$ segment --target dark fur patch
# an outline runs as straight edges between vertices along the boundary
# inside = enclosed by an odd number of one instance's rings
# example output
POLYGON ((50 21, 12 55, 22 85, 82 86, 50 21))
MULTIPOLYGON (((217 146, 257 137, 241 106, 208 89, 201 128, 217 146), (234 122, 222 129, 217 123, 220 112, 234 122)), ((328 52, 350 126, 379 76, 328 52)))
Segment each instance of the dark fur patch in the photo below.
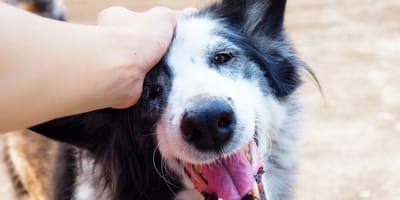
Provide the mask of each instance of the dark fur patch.
MULTIPOLYGON (((130 108, 121 110, 109 109, 105 109, 74 116, 51 121, 31 128, 33 130, 54 139, 74 145, 89 152, 89 154, 95 161, 96 165, 101 166, 103 172, 101 179, 105 183, 104 187, 108 188, 111 193, 111 197, 115 200, 124 199, 168 199, 172 198, 173 194, 182 189, 179 180, 173 173, 169 173, 167 177, 160 177, 157 171, 162 171, 161 166, 162 159, 160 153, 156 150, 155 125, 163 111, 170 88, 170 73, 164 63, 160 62, 147 76, 144 85, 142 97, 136 105, 130 108), (164 179, 168 179, 167 183, 164 179)), ((64 177, 59 175, 58 181, 62 182, 64 177)), ((62 162, 65 158, 61 157, 58 162, 62 162)))
POLYGON ((226 23, 231 28, 227 28, 234 31, 219 33, 246 51, 247 56, 259 65, 273 89, 274 94, 279 98, 283 98, 291 94, 294 90, 298 88, 301 83, 300 77, 298 73, 301 67, 305 67, 302 61, 297 57, 286 36, 283 25, 286 0, 280 0, 264 1, 256 0, 224 0, 216 4, 201 12, 200 15, 211 15, 213 19, 219 19, 226 23))
POLYGON ((52 191, 51 196, 52 199, 65 200, 70 200, 73 194, 74 190, 74 186, 76 182, 76 178, 78 174, 79 169, 77 165, 77 157, 78 152, 76 148, 65 144, 60 144, 57 157, 55 164, 54 169, 53 180, 53 188, 57 188, 52 191))

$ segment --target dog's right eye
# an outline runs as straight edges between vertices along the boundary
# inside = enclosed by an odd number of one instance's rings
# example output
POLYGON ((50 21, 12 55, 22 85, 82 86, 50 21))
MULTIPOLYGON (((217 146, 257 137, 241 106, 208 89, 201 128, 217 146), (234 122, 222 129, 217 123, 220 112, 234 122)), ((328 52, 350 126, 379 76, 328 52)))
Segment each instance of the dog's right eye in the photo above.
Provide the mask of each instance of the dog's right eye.
POLYGON ((233 56, 231 52, 218 52, 220 53, 216 53, 213 57, 212 61, 216 64, 222 64, 228 62, 233 56))

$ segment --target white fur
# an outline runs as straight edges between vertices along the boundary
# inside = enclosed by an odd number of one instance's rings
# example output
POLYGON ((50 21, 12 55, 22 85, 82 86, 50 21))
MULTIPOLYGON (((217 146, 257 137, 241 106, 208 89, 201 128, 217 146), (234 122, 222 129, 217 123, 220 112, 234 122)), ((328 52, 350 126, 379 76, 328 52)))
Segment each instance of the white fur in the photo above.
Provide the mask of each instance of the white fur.
MULTIPOLYGON (((280 194, 287 190, 289 186, 288 179, 292 178, 291 171, 294 167, 293 151, 295 144, 295 128, 291 127, 297 119, 297 113, 288 113, 287 108, 297 110, 298 103, 291 99, 284 102, 277 100, 274 95, 267 96, 263 94, 257 81, 248 80, 228 73, 221 73, 209 66, 207 56, 219 46, 230 47, 229 41, 220 36, 215 34, 215 30, 222 27, 218 21, 205 18, 189 18, 179 22, 176 31, 176 38, 170 49, 167 59, 167 63, 171 68, 174 78, 166 110, 157 127, 157 135, 160 151, 166 161, 170 160, 170 167, 187 179, 183 172, 174 161, 177 158, 186 162, 195 163, 204 163, 211 162, 221 155, 210 153, 206 154, 198 151, 192 146, 183 140, 181 135, 180 124, 185 109, 192 106, 191 100, 199 95, 214 97, 231 98, 238 124, 244 128, 242 132, 235 134, 231 142, 224 147, 223 152, 230 154, 240 149, 249 142, 254 135, 256 128, 258 133, 259 148, 265 161, 264 168, 266 172, 263 176, 264 187, 268 200, 277 200, 283 198, 280 194), (269 163, 270 158, 274 158, 276 163, 269 163)), ((189 195, 194 194, 191 190, 180 192, 176 199, 195 199, 189 195)), ((193 188, 193 184, 185 184, 189 189, 193 188)))
MULTIPOLYGON (((81 167, 78 170, 78 174, 76 182, 76 185, 74 193, 74 200, 108 200, 108 191, 106 190, 104 191, 98 188, 102 188, 102 183, 101 185, 98 177, 101 170, 99 166, 95 167, 93 159, 87 157, 87 156, 83 155, 80 160, 81 161, 76 163, 81 167)), ((79 158, 78 154, 76 158, 79 158)))
POLYGON ((191 100, 197 96, 202 95, 213 97, 231 98, 234 105, 234 111, 238 119, 238 124, 243 128, 242 132, 234 135, 233 142, 225 147, 225 152, 230 153, 239 149, 246 145, 254 133, 255 124, 255 106, 260 105, 262 98, 261 93, 256 84, 243 79, 233 79, 228 76, 223 76, 207 64, 209 51, 222 43, 228 42, 224 38, 217 36, 213 33, 217 25, 216 22, 203 18, 190 18, 178 24, 176 32, 176 39, 174 43, 171 47, 167 59, 167 63, 172 69, 174 75, 173 86, 165 113, 157 128, 158 138, 160 150, 165 158, 172 157, 179 158, 187 162, 195 163, 211 161, 216 158, 216 154, 208 153, 208 155, 200 153, 182 139, 180 128, 180 122, 185 109, 189 107, 196 106, 191 104, 191 100))
POLYGON ((57 0, 53 1, 53 7, 51 15, 55 17, 59 17, 64 15, 65 11, 65 5, 63 0, 57 0))

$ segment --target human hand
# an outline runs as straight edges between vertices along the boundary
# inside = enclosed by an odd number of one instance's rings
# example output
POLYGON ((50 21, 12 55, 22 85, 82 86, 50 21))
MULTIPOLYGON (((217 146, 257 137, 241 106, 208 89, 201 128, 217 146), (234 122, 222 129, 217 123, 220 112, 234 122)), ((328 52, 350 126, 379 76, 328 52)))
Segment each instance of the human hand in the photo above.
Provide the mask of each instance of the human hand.
POLYGON ((136 103, 140 97, 144 78, 146 74, 161 58, 169 46, 178 17, 194 10, 177 11, 158 7, 142 13, 132 12, 120 7, 109 8, 99 14, 99 26, 90 26, 56 21, 33 15, 4 4, 0 2, 0 23, 9 28, 0 31, 0 46, 7 46, 0 52, 0 92, 4 94, 0 100, 0 106, 3 116, 0 120, 0 128, 3 132, 31 126, 48 120, 109 107, 120 108, 126 108, 136 103), (28 31, 29 37, 24 36, 28 31))
POLYGON ((141 94, 143 81, 146 74, 162 57, 168 48, 171 41, 176 23, 178 19, 181 15, 188 14, 193 12, 197 9, 190 8, 182 11, 173 10, 163 7, 156 7, 141 13, 129 11, 128 9, 121 7, 113 7, 103 10, 98 16, 98 25, 108 27, 113 30, 113 34, 116 46, 110 49, 112 54, 117 56, 121 63, 109 73, 121 73, 119 78, 113 84, 111 94, 115 98, 115 102, 112 107, 117 108, 126 108, 136 103, 141 94))

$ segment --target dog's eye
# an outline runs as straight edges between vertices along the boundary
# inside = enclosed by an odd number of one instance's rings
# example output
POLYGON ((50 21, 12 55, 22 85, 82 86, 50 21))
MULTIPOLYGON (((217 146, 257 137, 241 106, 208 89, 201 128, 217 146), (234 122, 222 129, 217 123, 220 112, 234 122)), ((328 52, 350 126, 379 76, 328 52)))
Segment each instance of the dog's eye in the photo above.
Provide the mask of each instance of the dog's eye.
POLYGON ((228 52, 218 52, 220 53, 216 53, 213 58, 213 62, 216 64, 222 64, 227 62, 233 57, 232 53, 228 52))

